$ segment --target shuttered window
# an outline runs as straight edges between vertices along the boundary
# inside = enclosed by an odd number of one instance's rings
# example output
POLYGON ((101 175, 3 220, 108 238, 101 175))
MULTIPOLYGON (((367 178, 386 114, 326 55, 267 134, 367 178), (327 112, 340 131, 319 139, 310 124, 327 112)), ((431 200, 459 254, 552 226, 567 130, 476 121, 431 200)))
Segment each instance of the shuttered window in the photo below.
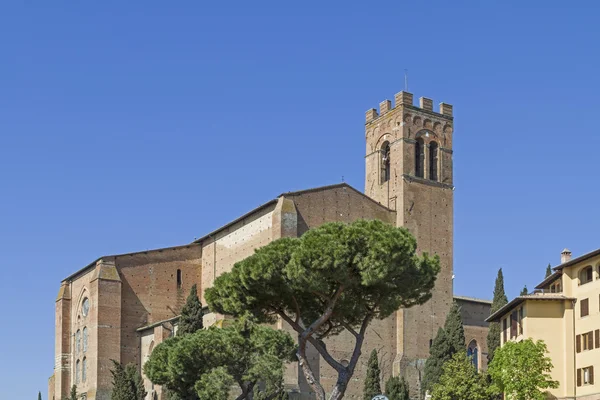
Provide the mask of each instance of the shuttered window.
POLYGON ((581 352, 581 335, 576 335, 576 352, 579 353, 581 352))
POLYGON ((595 330, 595 348, 600 348, 600 329, 596 329, 598 330, 595 330))
POLYGON ((582 384, 582 371, 581 369, 577 369, 577 385, 579 388, 582 384))
POLYGON ((588 366, 590 367, 580 368, 582 369, 577 369, 577 386, 588 385, 593 385, 594 383, 594 370, 593 366, 588 366))
POLYGON ((503 319, 503 327, 502 325, 503 333, 503 342, 506 343, 507 341, 507 332, 508 326, 507 328, 508 322, 508 318, 504 318, 506 319, 503 319))
POLYGON ((510 335, 511 339, 516 337, 517 336, 518 328, 518 313, 519 312, 515 311, 511 313, 511 322, 510 335))
POLYGON ((582 342, 582 346, 584 351, 594 349, 594 342, 593 331, 591 331, 581 335, 582 342))
POLYGON ((580 316, 583 317, 588 316, 589 314, 589 299, 582 299, 580 303, 580 316))

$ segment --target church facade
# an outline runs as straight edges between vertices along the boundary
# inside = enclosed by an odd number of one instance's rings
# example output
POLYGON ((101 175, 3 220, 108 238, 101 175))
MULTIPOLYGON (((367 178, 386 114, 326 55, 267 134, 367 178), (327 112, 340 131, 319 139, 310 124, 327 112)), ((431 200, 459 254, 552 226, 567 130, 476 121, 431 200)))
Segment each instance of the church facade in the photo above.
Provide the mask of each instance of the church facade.
MULTIPOLYGON (((485 368, 487 324, 483 321, 489 316, 490 302, 453 295, 453 155, 452 148, 454 124, 452 106, 443 102, 434 112, 432 99, 420 98, 418 106, 413 105, 413 94, 401 91, 395 97, 395 107, 389 99, 380 103, 379 111, 372 109, 366 112, 366 174, 364 194, 345 183, 282 194, 224 226, 191 243, 180 246, 128 254, 103 256, 61 281, 55 309, 55 351, 54 372, 49 381, 49 399, 58 400, 67 395, 73 384, 84 399, 110 400, 112 360, 139 365, 140 370, 156 345, 174 334, 177 318, 192 285, 197 284, 204 304, 203 293, 219 275, 230 270, 234 263, 252 254, 255 249, 281 237, 297 237, 312 228, 331 221, 350 222, 360 218, 377 219, 408 228, 417 239, 418 251, 439 255, 442 267, 431 299, 424 305, 398 311, 386 320, 373 322, 367 333, 359 363, 346 395, 348 399, 362 398, 362 384, 366 371, 367 355, 374 349, 378 350, 383 379, 400 374, 407 378, 416 396, 430 345, 455 300, 461 307, 468 350, 478 368, 485 368)), ((297 365, 291 363, 286 372, 286 387, 295 399, 314 398, 297 365)), ((334 385, 337 374, 313 351, 309 359, 326 390, 334 385)), ((328 341, 328 347, 338 360, 350 359, 352 336, 342 334, 328 341)), ((148 399, 162 399, 162 390, 146 380, 148 399)), ((204 325, 218 324, 222 317, 208 312, 204 325)))

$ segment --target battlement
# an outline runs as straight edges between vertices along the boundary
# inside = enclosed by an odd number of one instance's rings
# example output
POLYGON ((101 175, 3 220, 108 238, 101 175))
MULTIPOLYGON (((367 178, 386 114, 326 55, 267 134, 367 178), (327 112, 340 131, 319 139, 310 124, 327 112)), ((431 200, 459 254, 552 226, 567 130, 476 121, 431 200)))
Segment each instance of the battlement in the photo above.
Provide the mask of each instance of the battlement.
POLYGON ((453 109, 452 105, 443 102, 439 104, 439 112, 433 111, 433 100, 429 98, 423 97, 419 97, 419 105, 417 108, 413 103, 413 94, 405 91, 401 91, 394 96, 395 105, 393 106, 391 101, 387 99, 383 101, 379 104, 379 113, 375 108, 369 109, 366 113, 366 123, 369 123, 392 110, 400 105, 403 105, 442 115, 446 117, 452 117, 453 113, 453 109))

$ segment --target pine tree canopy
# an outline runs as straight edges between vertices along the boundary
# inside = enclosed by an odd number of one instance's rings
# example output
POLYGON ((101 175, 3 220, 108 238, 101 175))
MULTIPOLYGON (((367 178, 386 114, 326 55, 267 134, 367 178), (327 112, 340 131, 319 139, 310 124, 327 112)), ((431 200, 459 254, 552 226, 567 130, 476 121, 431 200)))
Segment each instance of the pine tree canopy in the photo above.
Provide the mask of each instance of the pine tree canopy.
POLYGON ((186 303, 182 309, 180 318, 178 322, 178 329, 177 334, 179 335, 190 334, 202 329, 203 329, 203 316, 202 305, 198 297, 196 283, 191 288, 190 292, 187 298, 186 303))
POLYGON ((372 400, 376 395, 380 395, 382 392, 380 382, 380 370, 378 362, 378 355, 376 350, 374 349, 371 353, 368 363, 367 375, 364 384, 363 396, 364 400, 372 400))
POLYGON ((144 387, 143 380, 135 364, 129 364, 125 367, 120 363, 112 359, 113 368, 111 372, 113 379, 113 389, 111 395, 111 400, 144 400, 147 394, 144 387))
POLYGON ((528 294, 528 290, 526 284, 522 290, 521 289, 520 295, 523 296, 528 294))

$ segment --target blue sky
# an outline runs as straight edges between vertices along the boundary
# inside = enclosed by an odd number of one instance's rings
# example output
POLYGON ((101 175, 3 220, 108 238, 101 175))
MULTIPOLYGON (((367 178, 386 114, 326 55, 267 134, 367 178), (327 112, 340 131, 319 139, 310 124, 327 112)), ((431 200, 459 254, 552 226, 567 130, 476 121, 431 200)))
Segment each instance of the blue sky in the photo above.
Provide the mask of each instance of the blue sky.
POLYGON ((516 296, 525 283, 530 289, 543 277, 547 263, 558 264, 560 251, 568 246, 576 256, 599 247, 598 122, 598 6, 592 3, 492 1, 478 2, 253 2, 70 2, 51 2, 6 2, 0 6, 0 198, 0 296, 5 327, 0 331, 0 383, 3 398, 30 399, 40 390, 46 399, 47 379, 52 373, 54 344, 54 301, 61 279, 102 255, 185 244, 283 192, 346 181, 362 191, 364 176, 364 112, 404 88, 404 68, 408 70, 410 92, 455 105, 455 293, 490 299, 497 269, 504 268, 508 297, 516 296))

